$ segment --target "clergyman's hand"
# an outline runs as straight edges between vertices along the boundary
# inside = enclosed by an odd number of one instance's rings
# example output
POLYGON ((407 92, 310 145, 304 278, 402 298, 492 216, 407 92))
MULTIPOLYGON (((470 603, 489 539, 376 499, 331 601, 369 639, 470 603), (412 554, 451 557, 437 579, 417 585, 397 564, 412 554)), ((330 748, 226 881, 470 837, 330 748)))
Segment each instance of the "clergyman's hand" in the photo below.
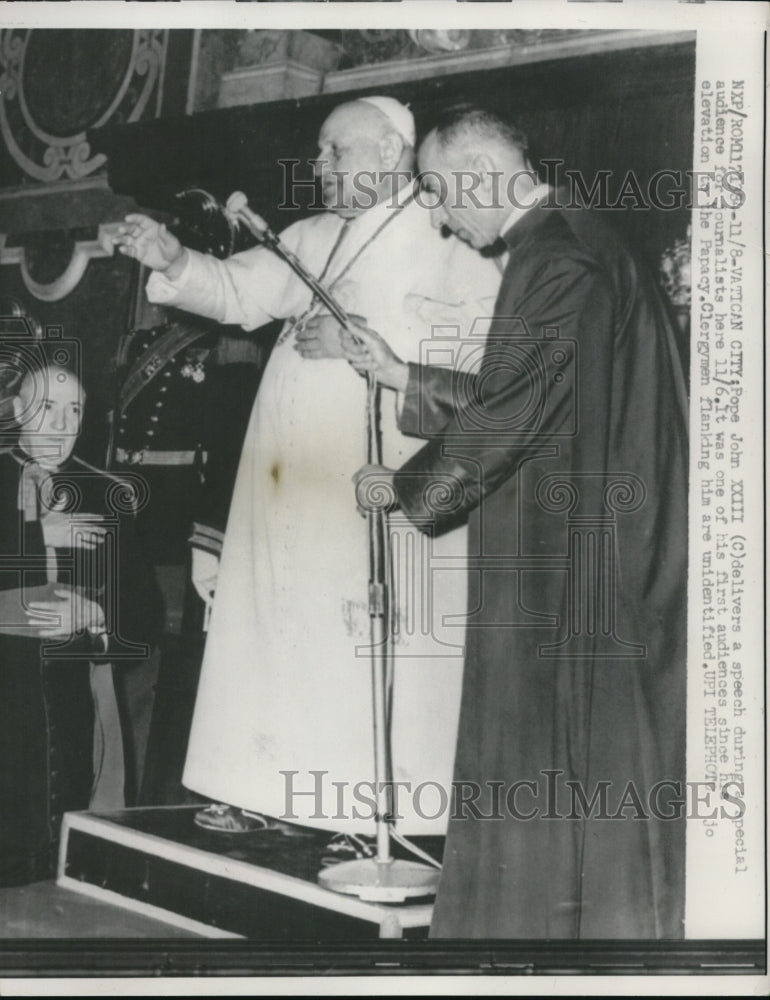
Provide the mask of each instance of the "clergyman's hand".
POLYGON ((341 331, 341 342, 345 356, 354 368, 361 374, 372 373, 382 385, 402 392, 406 389, 409 377, 409 366, 399 358, 379 333, 369 328, 365 324, 351 318, 348 328, 341 331))
POLYGON ((397 496, 394 484, 395 470, 376 464, 367 464, 360 468, 353 477, 358 512, 364 516, 370 513, 385 512, 397 506, 397 496))
POLYGON ((123 254, 136 259, 142 264, 154 270, 165 272, 170 279, 176 278, 181 274, 186 256, 186 251, 178 239, 163 225, 143 214, 133 213, 125 216, 124 223, 119 226, 113 242, 123 254))

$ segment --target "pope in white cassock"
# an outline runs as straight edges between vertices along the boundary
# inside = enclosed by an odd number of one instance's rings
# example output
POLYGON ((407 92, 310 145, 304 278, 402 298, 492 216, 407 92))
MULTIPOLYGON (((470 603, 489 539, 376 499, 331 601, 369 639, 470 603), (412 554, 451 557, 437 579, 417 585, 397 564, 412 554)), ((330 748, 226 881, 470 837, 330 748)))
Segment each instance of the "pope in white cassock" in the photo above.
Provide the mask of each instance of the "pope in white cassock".
MULTIPOLYGON (((342 358, 337 325, 311 318, 319 309, 306 285, 270 250, 259 246, 222 261, 184 248, 164 227, 144 216, 131 215, 117 238, 122 250, 154 270, 147 287, 149 299, 253 330, 279 317, 287 321, 263 375, 245 440, 227 526, 183 780, 187 787, 217 802, 198 821, 231 831, 250 828, 246 811, 343 832, 374 831, 372 698, 369 654, 367 531, 356 507, 352 476, 366 459, 366 383, 342 358)), ((379 330, 392 331, 391 347, 406 360, 424 362, 433 327, 441 326, 443 337, 468 334, 477 317, 490 317, 500 277, 497 267, 457 239, 444 239, 432 226, 430 212, 415 198, 410 173, 415 142, 412 114, 392 98, 365 98, 337 107, 321 127, 318 171, 326 211, 288 226, 280 238, 346 309, 379 330)), ((396 800, 397 828, 403 833, 442 833, 446 826, 460 700, 466 584, 464 527, 429 543, 415 528, 394 522, 391 745, 393 780, 405 783, 396 800)), ((383 462, 399 468, 421 445, 398 431, 399 395, 387 388, 382 395, 383 462)), ((436 363, 454 363, 445 338, 436 363)))

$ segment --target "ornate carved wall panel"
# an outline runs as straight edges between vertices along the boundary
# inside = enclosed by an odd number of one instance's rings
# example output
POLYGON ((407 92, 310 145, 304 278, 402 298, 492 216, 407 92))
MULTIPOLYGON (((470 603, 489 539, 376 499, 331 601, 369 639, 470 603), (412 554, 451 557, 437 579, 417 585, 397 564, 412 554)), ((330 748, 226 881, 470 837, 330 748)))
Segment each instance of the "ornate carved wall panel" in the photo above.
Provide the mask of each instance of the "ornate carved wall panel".
POLYGON ((168 32, 161 29, 137 30, 91 30, 87 31, 7 29, 0 33, 0 129, 6 148, 25 175, 37 181, 50 182, 65 178, 80 178, 93 173, 105 163, 103 154, 92 154, 85 132, 108 123, 133 122, 159 113, 168 32))
POLYGON ((44 234, 45 243, 40 254, 36 255, 30 245, 6 247, 6 234, 0 234, 0 265, 19 265, 24 287, 39 301, 56 302, 70 294, 81 280, 90 259, 112 256, 114 251, 112 240, 116 230, 116 223, 99 225, 96 239, 65 240, 58 267, 52 273, 46 274, 40 280, 34 273, 36 266, 45 268, 55 254, 52 247, 58 234, 44 234), (43 259, 39 264, 38 257, 43 259))

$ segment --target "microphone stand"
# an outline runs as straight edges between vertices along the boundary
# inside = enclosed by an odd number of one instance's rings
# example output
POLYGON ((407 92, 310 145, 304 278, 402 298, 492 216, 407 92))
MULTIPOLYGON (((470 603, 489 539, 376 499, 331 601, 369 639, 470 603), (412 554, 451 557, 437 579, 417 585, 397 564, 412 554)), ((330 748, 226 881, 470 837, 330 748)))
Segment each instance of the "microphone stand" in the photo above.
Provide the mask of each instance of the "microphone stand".
MULTIPOLYGON (((388 566, 388 525, 386 508, 367 506, 366 517, 369 547, 369 573, 368 606, 370 622, 370 656, 372 676, 376 818, 376 857, 344 862, 323 869, 319 874, 319 882, 332 891, 357 896, 364 900, 383 902, 403 902, 406 898, 435 895, 439 872, 426 864, 393 859, 390 848, 390 831, 392 775, 390 771, 387 707, 387 672, 389 603, 388 566)), ((250 210, 245 194, 236 191, 228 199, 225 212, 232 218, 242 221, 257 240, 282 258, 344 327, 349 328, 349 316, 329 292, 305 267, 258 215, 250 210)), ((374 374, 367 372, 367 464, 382 465, 382 451, 379 423, 380 411, 380 387, 374 374)))

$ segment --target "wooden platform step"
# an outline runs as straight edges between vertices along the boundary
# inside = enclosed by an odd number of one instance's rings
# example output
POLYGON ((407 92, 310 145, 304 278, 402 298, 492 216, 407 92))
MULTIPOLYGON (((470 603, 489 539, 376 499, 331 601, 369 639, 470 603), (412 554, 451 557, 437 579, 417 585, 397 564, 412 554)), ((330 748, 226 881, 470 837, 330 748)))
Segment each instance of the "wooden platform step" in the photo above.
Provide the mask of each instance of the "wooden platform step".
MULTIPOLYGON (((236 834, 206 831, 196 826, 193 819, 199 805, 129 809, 111 813, 67 813, 63 822, 57 884, 209 937, 243 937, 276 942, 351 941, 391 937, 426 938, 432 911, 430 900, 422 899, 397 905, 367 902, 327 890, 316 882, 329 852, 330 833, 301 827, 236 834)), ((440 858, 441 838, 415 838, 422 848, 440 858)))

